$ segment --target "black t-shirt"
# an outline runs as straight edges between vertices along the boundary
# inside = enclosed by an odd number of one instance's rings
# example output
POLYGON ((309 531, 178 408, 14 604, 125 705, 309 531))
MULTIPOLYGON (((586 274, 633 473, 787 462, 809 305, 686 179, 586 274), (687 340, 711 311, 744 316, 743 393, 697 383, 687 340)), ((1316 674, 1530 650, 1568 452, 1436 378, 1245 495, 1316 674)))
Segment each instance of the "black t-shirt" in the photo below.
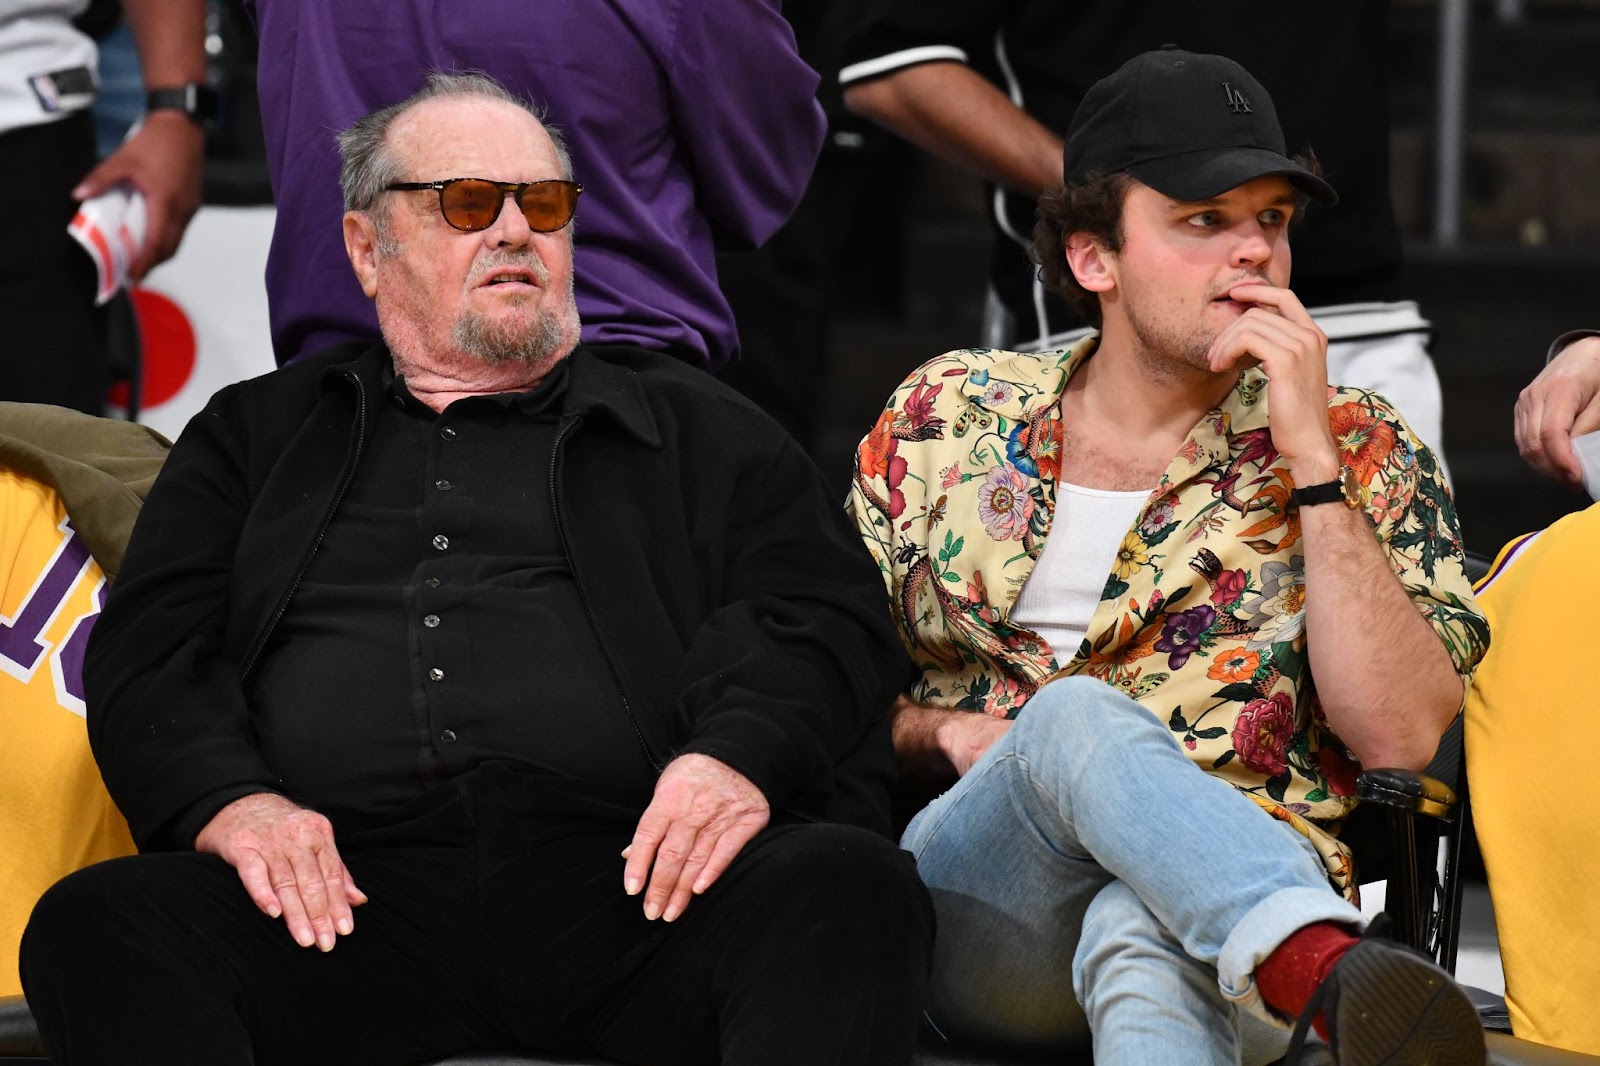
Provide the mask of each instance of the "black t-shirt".
POLYGON ((550 472, 566 379, 564 362, 533 392, 461 399, 436 416, 394 379, 357 469, 253 676, 249 697, 260 748, 291 798, 322 811, 341 826, 382 815, 434 785, 489 760, 506 760, 567 776, 649 789, 655 775, 629 722, 568 564, 552 505, 550 472))
MULTIPOLYGON (((1389 195, 1388 109, 1386 72, 1387 4, 1384 0, 1284 4, 1244 3, 1222 6, 1174 0, 1072 4, 1046 0, 880 0, 876 20, 850 45, 842 79, 848 86, 920 62, 962 59, 1005 91, 1027 112, 1063 137, 1086 89, 1136 54, 1173 42, 1190 51, 1225 55, 1243 64, 1272 95, 1291 152, 1312 148, 1341 199, 1333 209, 1314 203, 1290 235, 1294 255, 1293 288, 1309 307, 1398 298, 1401 240, 1389 195)), ((990 215, 997 231, 990 281, 1015 320, 1015 340, 1025 342, 1082 325, 1061 300, 1044 294, 1026 254, 1035 216, 1032 198, 1002 190, 990 215)))

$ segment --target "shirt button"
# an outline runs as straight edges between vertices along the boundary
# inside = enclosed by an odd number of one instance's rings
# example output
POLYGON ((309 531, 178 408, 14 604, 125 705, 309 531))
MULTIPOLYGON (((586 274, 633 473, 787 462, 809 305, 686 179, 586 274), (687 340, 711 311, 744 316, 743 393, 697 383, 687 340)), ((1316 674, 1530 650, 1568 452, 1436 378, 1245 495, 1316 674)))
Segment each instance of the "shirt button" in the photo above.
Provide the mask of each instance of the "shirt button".
POLYGON ((457 432, 452 426, 446 426, 440 429, 440 435, 443 439, 452 440, 457 437, 457 432))
POLYGON ((439 626, 441 620, 437 614, 429 614, 424 617, 423 624, 428 628, 435 628, 439 626))
POLYGON ((444 493, 450 491, 453 487, 450 481, 443 479, 435 481, 435 488, 444 493))
POLYGON ((440 587, 441 583, 440 579, 433 577, 425 579, 424 585, 429 588, 436 588, 440 587))
POLYGON ((405 405, 403 398, 397 395, 393 397, 394 406, 404 411, 405 405))
POLYGON ((443 669, 437 668, 431 668, 428 672, 428 677, 435 682, 442 681, 445 675, 443 669))
POLYGON ((445 744, 451 744, 455 742, 457 738, 455 733, 451 729, 446 729, 441 732, 440 737, 441 742, 445 744))
POLYGON ((449 546, 449 541, 447 536, 441 534, 435 535, 432 539, 432 546, 436 549, 442 551, 447 550, 449 546))

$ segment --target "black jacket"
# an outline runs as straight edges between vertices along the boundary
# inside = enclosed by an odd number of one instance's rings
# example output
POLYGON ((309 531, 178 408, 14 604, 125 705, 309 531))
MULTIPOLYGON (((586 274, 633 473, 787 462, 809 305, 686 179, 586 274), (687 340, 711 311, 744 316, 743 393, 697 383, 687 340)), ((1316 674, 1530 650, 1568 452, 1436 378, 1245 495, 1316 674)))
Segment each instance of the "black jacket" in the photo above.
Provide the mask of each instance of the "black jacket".
MULTIPOLYGON (((890 624, 882 579, 813 465, 771 419, 707 375, 669 358, 635 349, 581 347, 573 353, 560 435, 550 468, 526 474, 553 498, 572 571, 646 754, 658 768, 678 753, 706 753, 742 772, 763 791, 774 812, 848 822, 888 833, 887 789, 894 773, 886 713, 906 674, 905 656, 890 624)), ((344 345, 270 374, 225 388, 188 424, 153 488, 130 542, 121 576, 91 636, 85 668, 90 741, 108 787, 142 849, 185 849, 220 807, 244 794, 283 787, 256 747, 243 685, 360 462, 389 354, 383 345, 344 345)))

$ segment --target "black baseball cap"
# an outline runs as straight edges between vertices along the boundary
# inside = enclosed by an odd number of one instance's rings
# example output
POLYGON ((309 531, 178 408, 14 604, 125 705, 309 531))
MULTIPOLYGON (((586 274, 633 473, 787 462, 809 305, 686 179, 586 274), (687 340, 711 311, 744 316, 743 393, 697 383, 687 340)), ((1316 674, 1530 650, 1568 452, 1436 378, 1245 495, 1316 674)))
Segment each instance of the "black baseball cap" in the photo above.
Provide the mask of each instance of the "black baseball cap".
POLYGON ((1064 175, 1067 185, 1081 184, 1092 174, 1126 173, 1164 195, 1180 200, 1205 200, 1264 175, 1281 174, 1306 195, 1330 205, 1339 200, 1329 183, 1287 157, 1284 137, 1270 95, 1240 64, 1219 55, 1195 54, 1167 44, 1160 49, 1138 55, 1090 88, 1073 116, 1064 151, 1064 175))

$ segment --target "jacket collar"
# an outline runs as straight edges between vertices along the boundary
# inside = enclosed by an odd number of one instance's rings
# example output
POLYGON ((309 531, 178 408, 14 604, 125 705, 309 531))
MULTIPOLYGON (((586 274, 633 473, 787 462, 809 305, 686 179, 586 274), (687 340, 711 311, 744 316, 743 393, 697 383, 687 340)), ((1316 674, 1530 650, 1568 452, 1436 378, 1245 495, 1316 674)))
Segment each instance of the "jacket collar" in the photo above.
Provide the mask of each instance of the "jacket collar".
MULTIPOLYGON (((601 349, 607 356, 581 343, 568 358, 570 379, 563 405, 563 414, 587 416, 593 413, 607 413, 623 428, 649 447, 660 448, 662 441, 658 425, 634 370, 614 360, 627 349, 601 349)), ((356 381, 370 402, 377 403, 382 397, 384 367, 392 365, 389 349, 381 342, 342 345, 328 352, 321 376, 325 388, 330 380, 356 381)))

